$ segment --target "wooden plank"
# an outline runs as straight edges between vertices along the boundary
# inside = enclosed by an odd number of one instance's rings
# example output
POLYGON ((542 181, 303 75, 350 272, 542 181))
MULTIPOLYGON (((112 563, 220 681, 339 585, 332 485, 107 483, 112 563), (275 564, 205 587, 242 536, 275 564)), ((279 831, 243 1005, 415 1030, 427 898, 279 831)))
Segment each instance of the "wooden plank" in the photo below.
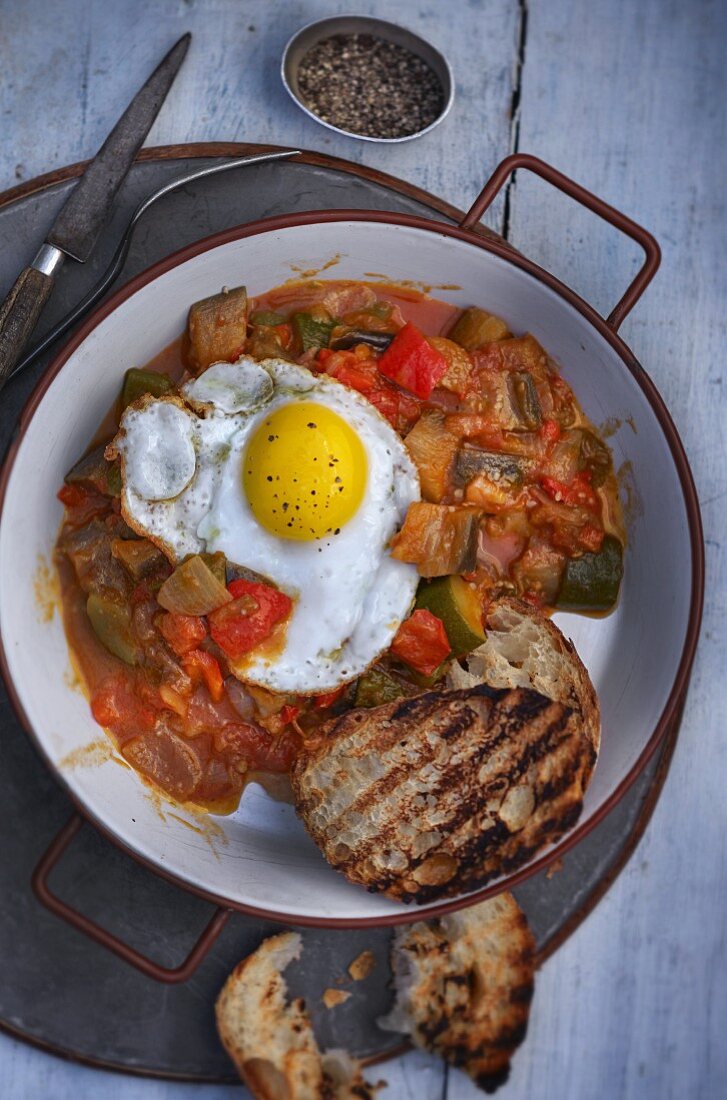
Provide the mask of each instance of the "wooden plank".
MULTIPOLYGON (((518 21, 517 6, 508 0, 464 6, 455 18, 444 19, 440 7, 411 0, 400 3, 394 18, 432 40, 450 59, 456 78, 456 102, 450 117, 423 139, 390 147, 335 135, 311 120, 289 98, 279 76, 280 59, 287 38, 308 21, 351 9, 346 2, 272 5, 264 0, 210 0, 196 4, 165 0, 125 0, 125 4, 108 4, 100 0, 70 0, 54 8, 53 27, 48 27, 47 0, 27 0, 23 4, 5 5, 0 51, 4 88, 4 138, 0 155, 0 189, 95 152, 121 109, 175 39, 189 29, 193 35, 190 51, 146 144, 217 140, 270 142, 313 148, 392 172, 467 208, 508 144, 512 73, 518 21)), ((381 5, 369 1, 355 6, 361 14, 381 12, 381 5)))
MULTIPOLYGON (((727 8, 704 0, 684 5, 677 0, 608 0, 539 2, 530 5, 521 101, 519 149, 543 157, 651 229, 664 248, 663 268, 623 328, 623 334, 665 395, 690 456, 702 503, 707 542, 709 587, 704 629, 685 719, 667 784, 650 826, 632 862, 593 915, 539 974, 528 1041, 515 1059, 511 1080, 498 1096, 562 1100, 727 1096, 727 1046, 722 1032, 727 1006, 724 900, 727 895, 727 815, 724 791, 727 757, 724 737, 727 589, 725 566, 724 296, 726 288, 724 180, 727 173, 724 62, 727 8)), ((540 183, 521 177, 511 193, 510 240, 557 271, 606 312, 616 301, 637 264, 634 247, 540 183)), ((447 1100, 472 1100, 481 1093, 453 1072, 447 1100)))

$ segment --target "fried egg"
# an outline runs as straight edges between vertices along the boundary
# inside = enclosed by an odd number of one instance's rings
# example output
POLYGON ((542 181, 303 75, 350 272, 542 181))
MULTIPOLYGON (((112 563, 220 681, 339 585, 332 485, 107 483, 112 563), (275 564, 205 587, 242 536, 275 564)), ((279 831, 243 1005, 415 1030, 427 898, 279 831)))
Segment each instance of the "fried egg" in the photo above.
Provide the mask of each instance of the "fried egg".
POLYGON ((333 379, 282 360, 257 361, 244 355, 236 364, 218 363, 182 387, 179 395, 148 398, 126 410, 110 452, 121 455, 123 513, 130 526, 162 547, 173 562, 194 553, 222 551, 230 562, 255 572, 293 598, 293 608, 282 643, 274 653, 254 651, 232 667, 238 678, 278 692, 310 694, 330 691, 361 674, 389 645, 413 601, 418 581, 416 567, 392 559, 388 544, 404 520, 409 504, 421 497, 416 469, 397 433, 364 397, 333 379))

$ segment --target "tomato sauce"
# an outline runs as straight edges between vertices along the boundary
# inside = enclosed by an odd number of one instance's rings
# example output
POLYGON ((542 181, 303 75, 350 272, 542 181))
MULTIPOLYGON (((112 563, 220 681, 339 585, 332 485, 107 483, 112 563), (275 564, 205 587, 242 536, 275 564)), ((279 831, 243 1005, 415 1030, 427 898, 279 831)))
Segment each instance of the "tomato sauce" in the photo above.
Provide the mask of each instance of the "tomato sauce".
MULTIPOLYGON (((424 585, 443 574, 463 577, 482 604, 501 594, 514 595, 548 612, 559 606, 599 614, 614 604, 618 592, 623 523, 610 452, 581 410, 572 391, 533 336, 510 334, 504 321, 475 306, 465 311, 409 287, 338 280, 304 280, 272 289, 247 303, 246 353, 260 360, 278 355, 360 391, 399 432, 419 470, 423 501, 412 505, 390 552, 418 567, 424 585)), ((86 457, 68 474, 60 495, 67 509, 55 550, 66 634, 97 722, 106 729, 125 761, 168 796, 222 814, 234 810, 249 778, 285 777, 297 753, 328 719, 349 709, 446 682, 447 621, 421 608, 405 621, 389 651, 359 680, 319 698, 284 696, 244 683, 246 656, 226 653, 223 647, 236 630, 214 629, 214 615, 167 617, 156 596, 175 568, 159 550, 127 526, 119 505, 119 469, 103 456, 103 447, 117 431, 120 407, 105 418, 86 457)), ((190 335, 172 342, 143 369, 166 377, 171 387, 190 375, 190 335)), ((271 653, 281 644, 285 622, 243 631, 271 653)), ((233 597, 241 563, 227 563, 222 577, 233 597)), ((205 348, 191 348, 200 362, 205 348)))

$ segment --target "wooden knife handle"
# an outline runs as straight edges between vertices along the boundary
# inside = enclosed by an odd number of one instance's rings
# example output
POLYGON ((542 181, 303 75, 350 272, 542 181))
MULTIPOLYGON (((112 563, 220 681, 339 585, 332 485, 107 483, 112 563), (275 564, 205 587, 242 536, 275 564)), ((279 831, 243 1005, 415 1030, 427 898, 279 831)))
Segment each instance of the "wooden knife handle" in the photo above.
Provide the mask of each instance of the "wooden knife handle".
POLYGON ((39 316, 51 293, 54 283, 53 277, 33 267, 26 267, 20 275, 0 308, 0 389, 4 385, 21 355, 36 325, 39 316))

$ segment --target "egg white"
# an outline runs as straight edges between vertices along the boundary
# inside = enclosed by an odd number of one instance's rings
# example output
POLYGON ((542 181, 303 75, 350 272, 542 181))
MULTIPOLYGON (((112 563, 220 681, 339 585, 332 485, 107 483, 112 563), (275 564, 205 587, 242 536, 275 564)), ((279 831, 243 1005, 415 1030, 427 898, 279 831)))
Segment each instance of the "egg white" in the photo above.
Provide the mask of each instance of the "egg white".
POLYGON ((279 692, 304 694, 330 691, 361 674, 389 645, 413 601, 418 581, 416 567, 393 560, 387 547, 404 520, 409 504, 420 497, 418 474, 398 434, 364 397, 327 376, 317 376, 297 365, 273 358, 259 363, 244 355, 237 364, 217 364, 181 389, 183 398, 163 397, 126 411, 114 446, 122 457, 122 506, 129 524, 161 545, 174 561, 193 553, 222 551, 229 561, 248 568, 270 580, 295 600, 282 648, 273 655, 246 657, 233 668, 239 678, 279 692), (310 541, 281 539, 258 524, 243 490, 242 463, 247 444, 263 418, 291 401, 315 402, 335 411, 357 432, 366 452, 369 474, 360 508, 336 535, 310 541), (158 425, 167 418, 186 426, 177 416, 160 415, 158 405, 167 404, 189 419, 188 429, 170 434, 170 454, 158 425), (172 499, 157 499, 165 484, 179 484, 188 467, 185 463, 190 440, 197 458, 193 476, 172 499), (155 429, 155 446, 149 446, 147 427, 155 429), (172 470, 164 480, 158 471, 172 470))

